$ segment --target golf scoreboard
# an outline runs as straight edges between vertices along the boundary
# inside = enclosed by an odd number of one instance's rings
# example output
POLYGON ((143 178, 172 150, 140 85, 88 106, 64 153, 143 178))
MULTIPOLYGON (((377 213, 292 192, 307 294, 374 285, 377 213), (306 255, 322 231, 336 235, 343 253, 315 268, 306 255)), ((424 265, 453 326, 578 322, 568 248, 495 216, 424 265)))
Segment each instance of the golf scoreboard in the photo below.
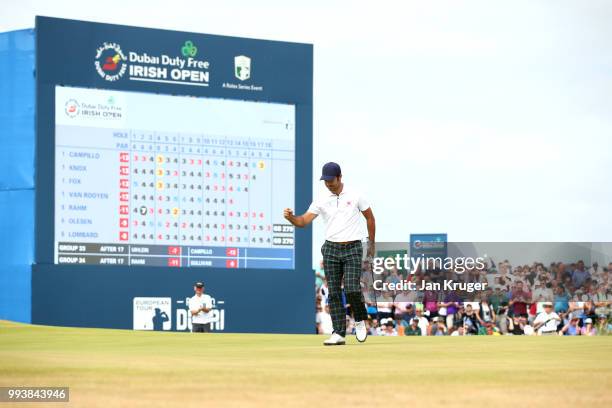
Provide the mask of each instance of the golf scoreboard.
POLYGON ((138 266, 293 269, 294 265, 294 228, 283 217, 283 208, 295 206, 295 105, 287 104, 61 86, 55 86, 54 256, 56 264, 84 264, 138 266))
MULTIPOLYGON (((100 23, 36 16, 36 27, 4 42, 16 51, 8 59, 22 70, 10 71, 10 80, 19 85, 14 98, 34 126, 19 122, 10 140, 26 140, 28 130, 35 152, 32 166, 22 166, 35 190, 24 188, 24 195, 32 198, 21 214, 32 214, 32 246, 23 245, 22 262, 30 267, 19 286, 31 289, 31 321, 37 324, 82 327, 186 331, 192 329, 186 299, 192 296, 193 282, 204 282, 214 304, 212 331, 284 333, 308 333, 312 324, 312 228, 295 228, 282 216, 286 207, 302 214, 312 202, 313 178, 313 45, 309 44, 100 23), (280 311, 279 319, 263 322, 250 318, 255 293, 259 307, 269 311, 291 302, 292 310, 280 311), (158 325, 160 311, 168 318, 158 325)), ((15 153, 10 160, 22 162, 15 153)))

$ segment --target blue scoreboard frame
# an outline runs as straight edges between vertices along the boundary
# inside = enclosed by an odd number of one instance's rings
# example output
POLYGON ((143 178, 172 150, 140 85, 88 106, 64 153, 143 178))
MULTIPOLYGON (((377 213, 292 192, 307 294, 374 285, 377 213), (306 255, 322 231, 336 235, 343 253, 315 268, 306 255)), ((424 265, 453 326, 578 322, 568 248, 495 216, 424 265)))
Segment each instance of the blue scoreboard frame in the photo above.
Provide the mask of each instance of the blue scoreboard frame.
POLYGON ((312 99, 313 45, 210 35, 41 17, 36 18, 36 261, 32 273, 32 323, 93 327, 136 328, 137 312, 134 306, 144 298, 151 304, 163 304, 170 313, 170 322, 164 329, 187 330, 184 311, 186 298, 192 295, 193 281, 204 281, 209 294, 215 298, 220 316, 215 328, 222 331, 243 332, 309 333, 314 329, 314 314, 312 306, 311 229, 295 230, 295 269, 252 269, 144 267, 54 264, 55 100, 55 86, 87 88, 291 104, 295 106, 295 210, 305 211, 312 199, 312 99), (100 69, 99 56, 107 50, 151 56, 165 55, 170 58, 189 55, 196 46, 199 64, 187 73, 178 72, 168 80, 144 81, 130 80, 129 62, 125 61, 120 74, 106 75, 100 69), (236 56, 248 56, 253 63, 250 74, 236 80, 236 56))

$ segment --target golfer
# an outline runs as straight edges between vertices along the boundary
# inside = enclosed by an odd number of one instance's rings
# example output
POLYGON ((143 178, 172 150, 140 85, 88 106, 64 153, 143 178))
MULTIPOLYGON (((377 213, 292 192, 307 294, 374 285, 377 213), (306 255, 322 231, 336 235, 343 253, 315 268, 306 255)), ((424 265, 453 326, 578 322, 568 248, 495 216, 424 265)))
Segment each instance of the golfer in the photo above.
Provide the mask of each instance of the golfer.
POLYGON ((374 256, 375 248, 375 218, 368 202, 359 194, 344 185, 340 166, 336 163, 331 162, 323 165, 321 180, 323 180, 330 193, 317 198, 303 215, 297 217, 290 208, 284 209, 284 217, 296 227, 306 227, 320 214, 326 223, 325 242, 321 249, 323 257, 324 268, 328 282, 330 307, 333 326, 333 333, 330 338, 324 341, 324 345, 344 345, 346 333, 346 315, 342 297, 342 284, 344 278, 344 288, 347 302, 351 307, 355 321, 356 337, 359 342, 364 342, 368 336, 365 322, 367 314, 360 287, 361 264, 363 255, 362 240, 365 236, 361 220, 362 215, 366 218, 368 235, 368 256, 374 256))

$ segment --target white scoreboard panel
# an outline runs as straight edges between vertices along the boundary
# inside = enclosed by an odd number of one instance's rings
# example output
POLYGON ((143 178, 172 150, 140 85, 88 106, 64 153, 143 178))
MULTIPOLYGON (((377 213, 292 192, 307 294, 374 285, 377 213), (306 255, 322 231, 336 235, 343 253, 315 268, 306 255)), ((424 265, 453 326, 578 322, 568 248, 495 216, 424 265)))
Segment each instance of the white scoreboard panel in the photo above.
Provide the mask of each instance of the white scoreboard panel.
POLYGON ((65 87, 56 86, 55 109, 55 264, 147 265, 151 266, 294 269, 294 229, 282 216, 284 207, 294 207, 295 187, 295 105, 65 87))

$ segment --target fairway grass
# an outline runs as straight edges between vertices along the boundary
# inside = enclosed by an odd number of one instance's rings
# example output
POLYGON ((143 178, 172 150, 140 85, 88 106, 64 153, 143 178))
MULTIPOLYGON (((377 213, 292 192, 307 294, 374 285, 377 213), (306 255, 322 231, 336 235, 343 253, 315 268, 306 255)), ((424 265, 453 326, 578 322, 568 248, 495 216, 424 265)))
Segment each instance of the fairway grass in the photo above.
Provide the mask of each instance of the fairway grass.
POLYGON ((21 403, 16 406, 135 407, 247 407, 271 407, 415 406, 419 407, 464 406, 590 406, 597 407, 612 406, 612 337, 515 337, 511 336, 433 337, 371 337, 361 345, 351 336, 346 346, 322 347, 323 336, 312 335, 205 334, 49 327, 0 321, 0 386, 70 386, 70 403, 36 404, 21 403))

